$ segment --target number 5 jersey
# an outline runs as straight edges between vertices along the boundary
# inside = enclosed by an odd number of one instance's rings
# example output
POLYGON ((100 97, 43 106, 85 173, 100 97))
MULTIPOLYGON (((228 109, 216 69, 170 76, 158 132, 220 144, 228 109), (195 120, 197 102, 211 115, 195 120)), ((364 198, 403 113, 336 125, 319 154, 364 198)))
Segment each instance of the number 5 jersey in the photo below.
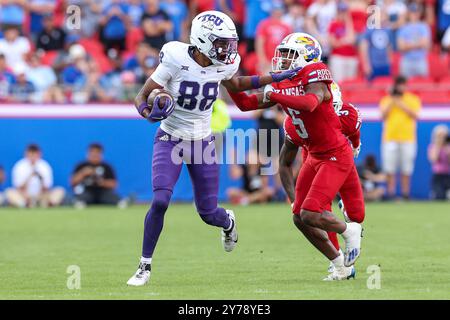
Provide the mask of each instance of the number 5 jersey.
MULTIPOLYGON (((333 107, 333 98, 321 103, 312 111, 302 111, 292 108, 288 105, 281 105, 288 116, 292 118, 292 122, 299 137, 303 140, 303 144, 312 156, 324 156, 333 155, 338 150, 348 145, 346 137, 342 133, 340 120, 333 107)), ((333 81, 330 72, 324 63, 319 62, 317 63, 309 64, 299 71, 297 75, 291 80, 285 80, 279 83, 273 83, 274 92, 289 96, 301 96, 305 94, 305 86, 312 83, 319 82, 326 83, 331 95, 331 90, 330 86, 333 81)))

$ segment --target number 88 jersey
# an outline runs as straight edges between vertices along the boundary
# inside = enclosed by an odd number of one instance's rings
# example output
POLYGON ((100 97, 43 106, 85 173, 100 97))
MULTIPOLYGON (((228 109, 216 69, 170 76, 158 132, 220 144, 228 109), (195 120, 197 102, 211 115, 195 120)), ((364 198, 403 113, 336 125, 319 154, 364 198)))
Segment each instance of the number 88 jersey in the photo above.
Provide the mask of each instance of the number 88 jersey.
POLYGON ((164 45, 160 52, 160 63, 150 78, 163 87, 173 96, 176 104, 173 113, 161 122, 161 129, 173 136, 183 139, 192 140, 202 139, 211 134, 211 121, 212 105, 216 99, 219 93, 219 85, 222 80, 230 80, 239 68, 240 58, 238 55, 233 63, 226 65, 213 65, 206 67, 202 67, 192 57, 193 47, 188 44, 176 41, 172 41, 164 45))

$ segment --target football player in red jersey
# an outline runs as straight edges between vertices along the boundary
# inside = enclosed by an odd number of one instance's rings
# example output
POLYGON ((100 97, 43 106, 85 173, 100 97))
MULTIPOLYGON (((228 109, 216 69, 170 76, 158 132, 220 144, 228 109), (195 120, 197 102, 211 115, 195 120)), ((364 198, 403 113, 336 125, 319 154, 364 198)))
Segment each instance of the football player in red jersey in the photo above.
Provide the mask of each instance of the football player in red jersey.
POLYGON ((294 33, 287 36, 276 49, 272 64, 273 71, 289 70, 301 67, 296 76, 289 80, 285 80, 273 86, 266 86, 261 100, 261 95, 236 94, 231 96, 239 108, 244 111, 267 107, 278 103, 290 117, 299 135, 303 140, 309 154, 299 173, 295 189, 295 200, 293 204, 294 222, 309 241, 333 263, 335 270, 330 276, 328 280, 342 280, 354 276, 353 265, 360 254, 361 236, 362 226, 356 222, 345 222, 338 219, 326 209, 348 179, 353 180, 356 173, 354 169, 353 152, 341 130, 340 121, 332 106, 332 95, 330 86, 333 81, 330 72, 325 64, 321 62, 321 47, 317 40, 305 33, 294 33), (338 251, 329 240, 327 232, 335 232, 341 234, 345 241, 345 255, 338 251))
MULTIPOLYGON (((300 137, 290 117, 286 117, 284 123, 285 137, 285 141, 280 154, 280 165, 279 169, 281 181, 291 203, 295 201, 295 185, 292 170, 292 165, 298 153, 299 148, 302 148, 302 163, 306 162, 309 153, 304 145, 305 141, 300 137)), ((340 91, 337 85, 333 82, 332 86, 333 100, 333 106, 339 117, 342 127, 342 132, 350 141, 354 157, 358 156, 361 144, 360 139, 361 118, 359 110, 352 105, 347 103, 343 104, 340 91)), ((348 192, 344 194, 342 201, 349 205, 349 213, 342 209, 347 222, 352 221, 361 223, 364 219, 364 201, 361 187, 359 185, 359 180, 356 175, 354 180, 346 181, 342 187, 345 191, 350 182, 350 188, 354 188, 352 195, 348 192)), ((336 232, 327 232, 330 240, 337 250, 340 250, 336 232)), ((331 263, 328 269, 329 273, 333 273, 335 269, 333 263, 331 263)), ((325 209, 331 213, 331 201, 325 209)))

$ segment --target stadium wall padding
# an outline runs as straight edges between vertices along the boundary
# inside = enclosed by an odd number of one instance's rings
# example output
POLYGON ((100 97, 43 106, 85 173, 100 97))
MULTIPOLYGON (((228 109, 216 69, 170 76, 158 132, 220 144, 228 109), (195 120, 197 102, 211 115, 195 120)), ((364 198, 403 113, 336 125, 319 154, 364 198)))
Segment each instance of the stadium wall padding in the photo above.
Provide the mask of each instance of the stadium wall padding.
MULTIPOLYGON (((15 162, 23 156, 25 146, 32 142, 37 143, 42 147, 44 157, 53 167, 55 185, 60 185, 69 190, 69 178, 74 167, 77 163, 84 160, 88 144, 92 142, 99 142, 105 146, 105 158, 115 169, 119 182, 119 192, 122 196, 133 194, 141 201, 148 201, 152 198, 151 185, 151 159, 154 133, 158 125, 135 119, 19 119, 1 118, 0 123, 0 165, 4 167, 7 174, 7 181, 4 187, 10 186, 11 180, 11 170, 15 162)), ((441 122, 450 125, 449 121, 420 121, 418 125, 418 151, 415 170, 412 181, 412 196, 421 199, 428 198, 431 178, 430 165, 427 159, 427 149, 433 127, 441 122)), ((380 148, 382 125, 379 121, 371 121, 364 123, 362 129, 362 136, 363 146, 358 162, 362 161, 367 154, 375 154, 380 163, 380 148)), ((193 201, 193 192, 187 171, 184 166, 182 173, 174 191, 173 199, 177 201, 193 201)), ((221 171, 219 197, 222 202, 226 199, 226 189, 231 185, 235 186, 240 185, 239 181, 229 181, 227 165, 221 165, 221 171)), ((256 127, 253 119, 234 119, 232 127, 246 129, 256 127)))

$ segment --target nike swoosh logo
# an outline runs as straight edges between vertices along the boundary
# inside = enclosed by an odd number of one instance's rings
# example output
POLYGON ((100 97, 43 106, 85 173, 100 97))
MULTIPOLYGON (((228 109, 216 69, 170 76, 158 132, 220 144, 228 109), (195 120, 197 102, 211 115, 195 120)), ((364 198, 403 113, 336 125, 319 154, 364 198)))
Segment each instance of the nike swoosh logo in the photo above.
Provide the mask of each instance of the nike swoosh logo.
POLYGON ((217 73, 221 73, 226 71, 225 70, 217 70, 217 73))

